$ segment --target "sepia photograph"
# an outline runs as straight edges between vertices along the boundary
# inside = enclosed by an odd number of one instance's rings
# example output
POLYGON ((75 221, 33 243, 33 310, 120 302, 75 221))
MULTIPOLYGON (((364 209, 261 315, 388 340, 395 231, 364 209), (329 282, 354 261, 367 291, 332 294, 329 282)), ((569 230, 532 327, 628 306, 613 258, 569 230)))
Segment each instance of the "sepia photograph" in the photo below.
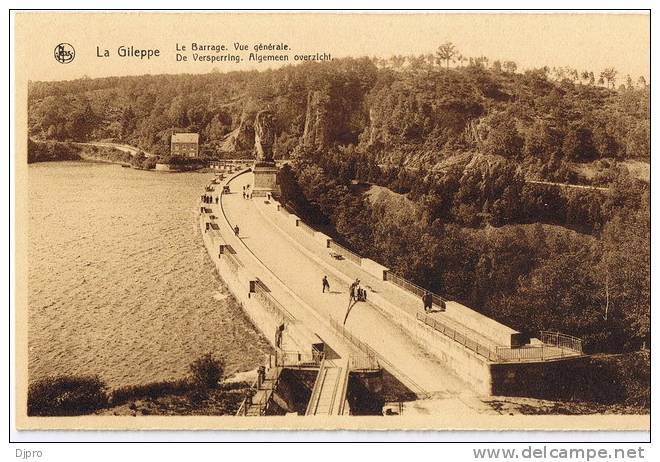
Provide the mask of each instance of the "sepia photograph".
POLYGON ((363 430, 651 430, 651 212, 650 11, 460 12, 14 12, 15 119, 14 171, 16 186, 15 409, 18 430, 244 429, 363 430))

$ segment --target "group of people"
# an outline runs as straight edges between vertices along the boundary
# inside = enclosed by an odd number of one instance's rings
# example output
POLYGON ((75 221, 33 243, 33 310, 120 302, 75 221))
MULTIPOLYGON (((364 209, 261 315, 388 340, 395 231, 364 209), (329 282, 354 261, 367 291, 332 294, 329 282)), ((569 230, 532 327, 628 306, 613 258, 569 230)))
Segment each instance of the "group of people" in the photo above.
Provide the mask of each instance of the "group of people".
POLYGON ((358 301, 366 301, 367 295, 366 289, 363 289, 360 285, 360 280, 356 279, 350 286, 350 295, 352 300, 357 302, 358 301))
MULTIPOLYGON (((360 286, 360 280, 356 279, 349 287, 349 292, 351 301, 366 301, 367 297, 367 291, 360 286)), ((328 278, 325 274, 322 279, 322 293, 325 293, 326 291, 330 292, 330 286, 328 278)))
POLYGON ((243 199, 251 199, 252 197, 252 193, 250 190, 250 186, 249 184, 243 186, 243 190, 242 195, 243 193, 243 199))
POLYGON ((219 200, 218 196, 214 197, 216 198, 214 199, 212 195, 204 194, 206 195, 202 195, 201 198, 202 202, 208 204, 213 204, 215 200, 215 204, 218 204, 219 200))

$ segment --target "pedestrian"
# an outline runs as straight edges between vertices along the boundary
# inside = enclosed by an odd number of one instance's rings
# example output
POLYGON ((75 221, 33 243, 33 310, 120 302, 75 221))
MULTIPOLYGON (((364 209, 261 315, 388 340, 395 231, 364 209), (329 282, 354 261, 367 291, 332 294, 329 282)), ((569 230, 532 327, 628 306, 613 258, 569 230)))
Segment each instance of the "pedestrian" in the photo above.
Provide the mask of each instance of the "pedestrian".
POLYGON ((239 236, 239 229, 238 225, 235 225, 234 230, 235 235, 238 236, 239 236))
POLYGON ((351 300, 354 300, 355 298, 356 282, 353 282, 350 286, 349 291, 349 295, 351 300))
POLYGON ((245 198, 246 200, 246 193, 244 189, 242 195, 244 200, 245 198))
POLYGON ((219 202, 219 196, 216 196, 215 200, 216 206, 219 202))
POLYGON ((327 276, 324 275, 322 281, 322 292, 325 293, 326 289, 330 292, 330 286, 328 281, 327 276))
POLYGON ((431 293, 427 290, 422 297, 422 299, 424 306, 424 311, 427 312, 431 310, 433 302, 431 293))

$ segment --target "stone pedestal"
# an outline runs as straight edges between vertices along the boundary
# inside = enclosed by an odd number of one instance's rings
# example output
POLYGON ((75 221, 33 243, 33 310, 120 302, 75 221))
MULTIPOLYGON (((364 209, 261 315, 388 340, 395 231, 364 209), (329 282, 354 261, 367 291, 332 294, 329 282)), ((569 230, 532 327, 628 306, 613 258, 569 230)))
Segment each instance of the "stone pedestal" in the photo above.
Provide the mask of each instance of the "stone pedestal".
POLYGON ((277 183, 277 175, 278 169, 274 163, 266 162, 255 162, 255 163, 252 169, 253 173, 252 194, 253 197, 264 197, 269 193, 279 193, 279 186, 277 183))

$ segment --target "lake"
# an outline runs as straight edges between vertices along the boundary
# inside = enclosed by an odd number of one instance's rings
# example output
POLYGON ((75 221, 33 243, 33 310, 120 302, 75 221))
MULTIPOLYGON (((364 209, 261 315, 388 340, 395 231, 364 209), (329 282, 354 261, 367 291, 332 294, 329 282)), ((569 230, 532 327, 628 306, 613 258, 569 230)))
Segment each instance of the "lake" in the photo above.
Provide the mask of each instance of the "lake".
POLYGON ((28 301, 28 368, 31 381, 48 375, 71 374, 98 374, 112 387, 185 377, 190 361, 208 352, 225 358, 228 373, 252 369, 261 364, 270 347, 246 317, 217 274, 202 243, 198 223, 199 197, 213 175, 208 173, 162 173, 122 168, 118 165, 86 162, 33 163, 28 167, 29 195, 28 301))

